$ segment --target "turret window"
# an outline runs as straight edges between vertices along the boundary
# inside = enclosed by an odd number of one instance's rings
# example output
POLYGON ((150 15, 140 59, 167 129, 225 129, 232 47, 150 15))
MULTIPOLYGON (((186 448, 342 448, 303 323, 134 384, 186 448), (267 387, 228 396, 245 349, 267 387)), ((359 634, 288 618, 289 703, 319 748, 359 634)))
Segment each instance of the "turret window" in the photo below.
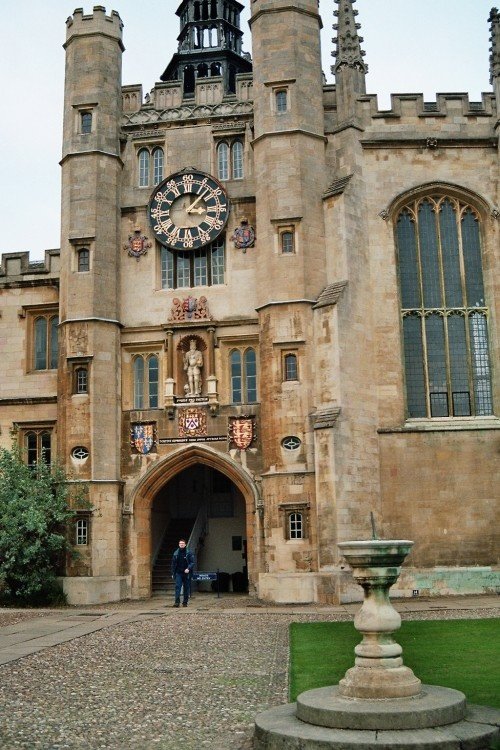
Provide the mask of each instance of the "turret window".
POLYGON ((92 131, 92 112, 80 112, 80 132, 83 134, 90 134, 92 131))
POLYGON ((78 272, 86 272, 90 270, 90 252, 88 248, 82 248, 77 251, 77 258, 78 272))
POLYGON ((396 236, 398 253, 407 404, 407 413, 410 418, 455 417, 491 415, 493 411, 490 361, 488 339, 488 316, 483 281, 479 212, 465 202, 446 195, 428 195, 410 202, 401 209, 396 218, 396 236))
POLYGON ((275 92, 275 104, 277 113, 282 113, 286 112, 288 107, 287 94, 286 90, 282 89, 275 92))

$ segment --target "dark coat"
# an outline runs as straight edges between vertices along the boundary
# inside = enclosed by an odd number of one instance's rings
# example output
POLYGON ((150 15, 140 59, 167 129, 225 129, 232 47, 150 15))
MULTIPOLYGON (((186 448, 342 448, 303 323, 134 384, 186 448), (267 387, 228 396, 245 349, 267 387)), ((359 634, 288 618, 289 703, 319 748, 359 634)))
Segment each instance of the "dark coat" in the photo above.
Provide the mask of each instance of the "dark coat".
POLYGON ((190 549, 187 547, 183 550, 177 548, 173 554, 171 568, 172 566, 172 576, 174 576, 176 572, 184 572, 185 567, 189 568, 189 575, 192 575, 194 566, 194 556, 190 549), (181 570, 177 570, 180 555, 181 555, 186 557, 187 565, 183 566, 181 570))

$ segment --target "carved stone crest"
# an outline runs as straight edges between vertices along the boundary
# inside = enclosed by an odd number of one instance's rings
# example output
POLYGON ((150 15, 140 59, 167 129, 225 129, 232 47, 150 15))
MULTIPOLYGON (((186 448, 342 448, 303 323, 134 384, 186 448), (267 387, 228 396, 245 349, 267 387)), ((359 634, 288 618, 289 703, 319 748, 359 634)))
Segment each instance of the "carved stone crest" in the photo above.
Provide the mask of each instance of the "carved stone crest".
POLYGON ((229 419, 228 434, 230 444, 230 448, 237 448, 241 450, 247 450, 255 440, 255 417, 251 416, 242 416, 229 419))
POLYGON ((207 299, 204 295, 197 299, 190 296, 182 300, 178 298, 174 298, 172 305, 169 321, 209 320, 212 319, 208 308, 207 299))
POLYGON ((248 224, 248 220, 246 218, 241 220, 239 227, 235 229, 231 239, 234 243, 235 247, 244 251, 249 247, 253 247, 255 243, 255 231, 253 227, 248 224))
POLYGON ((206 436, 207 434, 207 417, 205 409, 194 407, 191 407, 178 410, 178 425, 179 437, 188 438, 206 436))
POLYGON ((136 226, 133 234, 128 235, 128 242, 124 245, 124 249, 128 251, 128 256, 135 257, 138 262, 141 256, 147 254, 148 249, 152 248, 152 244, 145 235, 141 235, 141 227, 136 226))

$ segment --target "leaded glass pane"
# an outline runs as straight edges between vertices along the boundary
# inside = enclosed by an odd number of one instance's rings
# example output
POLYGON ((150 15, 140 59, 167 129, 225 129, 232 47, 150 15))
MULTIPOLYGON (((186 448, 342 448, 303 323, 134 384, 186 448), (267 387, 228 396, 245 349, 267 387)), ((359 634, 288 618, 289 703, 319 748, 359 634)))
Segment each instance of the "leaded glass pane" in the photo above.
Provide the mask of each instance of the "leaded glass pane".
POLYGON ((153 152, 153 160, 154 182, 155 185, 159 184, 163 179, 164 153, 162 148, 156 148, 153 152))
POLYGON ((218 179, 223 180, 229 180, 229 149, 227 143, 220 143, 217 149, 218 179))
POLYGON ((142 149, 139 153, 139 187, 145 187, 149 186, 149 165, 150 155, 148 149, 142 149))
POLYGON ((276 92, 276 112, 281 113, 286 112, 287 108, 287 91, 284 90, 276 92))
POLYGON ((465 320, 464 315, 454 314, 447 318, 449 350, 450 370, 453 416, 469 416, 471 413, 471 404, 469 382, 467 348, 465 320))
POLYGON ((47 318, 39 318, 35 321, 34 328, 35 345, 34 350, 35 355, 34 360, 34 368, 38 370, 41 369, 47 369, 47 318))
POLYGON ((88 391, 88 372, 86 368, 78 368, 76 372, 76 391, 78 394, 87 393, 88 391))
POLYGON ((467 209, 463 214, 462 225, 462 235, 464 262, 466 283, 467 303, 467 307, 485 307, 485 298, 483 282, 481 251, 479 228, 478 222, 471 210, 467 209))
POLYGON ((151 356, 148 361, 148 378, 149 400, 149 408, 158 408, 158 383, 159 379, 158 375, 159 373, 158 360, 157 356, 151 356))
POLYGON ((166 288, 169 289, 174 288, 174 256, 172 250, 162 246, 161 251, 161 280, 162 288, 166 288))
POLYGON ((461 307, 463 303, 463 299, 460 268, 458 231, 457 229, 456 212, 450 200, 446 199, 442 204, 439 216, 442 252, 444 279, 446 302, 446 307, 461 307))
POLYGON ((423 362, 422 319, 416 315, 410 315, 403 319, 404 348, 405 362, 406 385, 408 412, 410 418, 425 417, 427 412, 426 403, 426 394, 423 362))
POLYGON ((491 375, 489 358, 487 324, 486 316, 481 313, 471 313, 469 320, 469 331, 470 335, 472 367, 474 391, 475 409, 475 413, 482 416, 493 414, 491 382, 491 375))
POLYGON ((41 452, 40 459, 47 464, 51 464, 51 436, 49 432, 42 432, 40 439, 40 444, 41 452))
POLYGON ((211 275, 212 285, 223 284, 225 280, 224 275, 225 268, 224 245, 224 240, 220 238, 211 245, 211 275))
POLYGON ((134 361, 134 409, 144 409, 144 361, 142 357, 137 357, 134 361))
POLYGON ((301 513, 291 513, 289 516, 289 539, 299 539, 303 538, 303 521, 301 513))
POLYGON ((242 403, 242 377, 241 354, 238 350, 234 350, 230 355, 231 388, 231 399, 232 403, 242 403))
POLYGON ((257 400, 257 387, 256 364, 256 355, 254 349, 246 349, 244 356, 246 383, 246 403, 255 403, 257 400))
POLYGON ((406 309, 418 308, 421 304, 421 298, 418 265, 417 246, 415 228, 415 223, 407 210, 405 210, 399 215, 396 228, 399 253, 399 272, 402 303, 402 307, 406 309))
POLYGON ((37 441, 37 437, 36 433, 30 433, 32 432, 26 434, 26 438, 25 439, 26 443, 27 455, 27 462, 28 466, 32 466, 36 465, 38 457, 37 441))
POLYGON ((185 252, 179 252, 177 255, 177 287, 184 288, 191 286, 190 279, 190 257, 189 253, 185 252))
POLYGON ((194 286, 204 286, 208 284, 207 271, 207 250, 202 248, 194 251, 194 286))
POLYGON ((243 147, 241 141, 235 141, 232 147, 232 175, 233 179, 243 179, 243 147))
POLYGON ((424 307, 429 308, 434 308, 441 307, 442 303, 440 280, 440 270, 438 246, 438 240, 436 228, 436 216, 431 205, 428 201, 423 201, 419 208, 419 232, 423 287, 424 301, 424 307))
POLYGON ((431 416, 436 417, 449 416, 447 381, 446 354, 444 328, 444 321, 442 316, 438 314, 431 314, 425 320, 425 325, 427 349, 427 360, 429 384, 429 390, 431 410, 431 416))
POLYGON ((295 354, 287 354, 284 359, 285 369, 285 381, 292 381, 298 379, 297 362, 297 358, 295 354))
POLYGON ((50 319, 50 369, 56 369, 58 365, 58 331, 59 319, 57 316, 50 319))

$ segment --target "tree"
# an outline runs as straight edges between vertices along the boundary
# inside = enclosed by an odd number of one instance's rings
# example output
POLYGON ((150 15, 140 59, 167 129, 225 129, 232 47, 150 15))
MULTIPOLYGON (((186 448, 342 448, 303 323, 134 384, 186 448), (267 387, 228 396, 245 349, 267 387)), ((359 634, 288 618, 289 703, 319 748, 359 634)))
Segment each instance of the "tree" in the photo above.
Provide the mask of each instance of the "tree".
POLYGON ((54 598, 57 571, 71 547, 66 536, 67 525, 75 516, 70 506, 69 487, 65 474, 60 467, 47 465, 43 460, 32 467, 26 465, 19 450, 15 447, 11 452, 0 448, 0 596, 5 600, 23 603, 47 602, 54 598))

